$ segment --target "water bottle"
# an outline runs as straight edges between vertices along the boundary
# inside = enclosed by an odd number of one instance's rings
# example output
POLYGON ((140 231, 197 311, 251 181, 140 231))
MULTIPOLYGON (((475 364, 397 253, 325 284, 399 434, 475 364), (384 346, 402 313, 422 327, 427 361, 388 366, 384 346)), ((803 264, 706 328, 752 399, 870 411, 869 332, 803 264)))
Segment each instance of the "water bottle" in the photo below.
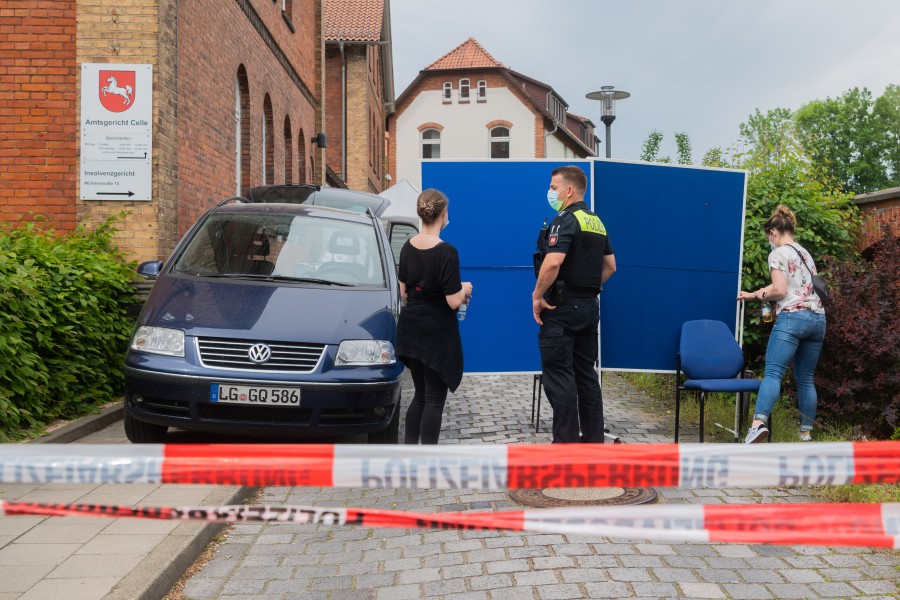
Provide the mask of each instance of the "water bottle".
POLYGON ((459 306, 457 313, 457 317, 459 321, 461 321, 465 320, 468 304, 464 303, 459 306))
POLYGON ((763 302, 761 309, 761 319, 763 323, 770 323, 774 321, 774 315, 771 307, 768 302, 763 302))

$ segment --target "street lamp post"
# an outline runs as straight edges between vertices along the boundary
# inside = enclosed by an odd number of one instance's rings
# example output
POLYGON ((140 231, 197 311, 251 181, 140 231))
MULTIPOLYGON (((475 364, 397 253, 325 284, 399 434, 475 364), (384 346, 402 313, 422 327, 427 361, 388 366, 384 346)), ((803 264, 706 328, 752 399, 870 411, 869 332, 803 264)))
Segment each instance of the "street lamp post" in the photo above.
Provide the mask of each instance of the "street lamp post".
POLYGON ((611 158, 611 125, 615 118, 615 101, 630 97, 630 93, 623 91, 614 89, 614 86, 601 86, 600 91, 592 92, 587 94, 586 98, 601 101, 601 121, 605 124, 606 132, 606 158, 611 158))

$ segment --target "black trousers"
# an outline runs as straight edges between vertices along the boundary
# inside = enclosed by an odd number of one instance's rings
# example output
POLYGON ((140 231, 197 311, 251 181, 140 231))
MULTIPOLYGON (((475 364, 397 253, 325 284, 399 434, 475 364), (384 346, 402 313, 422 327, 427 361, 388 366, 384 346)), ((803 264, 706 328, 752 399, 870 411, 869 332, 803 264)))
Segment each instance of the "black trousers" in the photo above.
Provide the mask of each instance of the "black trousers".
POLYGON ((408 359, 407 364, 413 380, 415 392, 406 414, 404 444, 437 444, 441 430, 443 411, 448 392, 448 388, 438 373, 418 360, 408 359))
POLYGON ((558 443, 572 443, 579 442, 604 443, 604 425, 602 396, 597 372, 594 367, 598 357, 599 299, 594 298, 570 298, 552 310, 544 310, 541 314, 542 325, 539 331, 539 344, 541 356, 543 386, 553 410, 553 442, 558 443))

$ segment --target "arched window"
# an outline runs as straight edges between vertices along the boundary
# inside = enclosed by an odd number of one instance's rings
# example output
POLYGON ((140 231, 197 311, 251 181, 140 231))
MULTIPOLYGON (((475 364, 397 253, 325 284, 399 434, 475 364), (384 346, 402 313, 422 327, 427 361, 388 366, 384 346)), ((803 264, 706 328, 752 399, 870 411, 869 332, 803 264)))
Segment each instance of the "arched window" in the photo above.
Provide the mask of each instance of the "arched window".
POLYGON ((421 134, 421 158, 426 159, 435 159, 440 158, 441 154, 440 149, 441 132, 436 129, 424 129, 421 134))
POLYGON ((469 101, 470 97, 470 79, 460 79, 459 84, 459 97, 460 101, 469 101))
POLYGON ((450 102, 452 99, 452 82, 444 82, 443 85, 443 91, 442 100, 445 102, 450 102))
POLYGON ((498 126, 490 129, 490 157, 493 159, 506 159, 510 157, 509 140, 510 132, 509 128, 502 126, 498 126))
POLYGON ((235 115, 235 185, 236 195, 241 195, 245 185, 249 186, 251 180, 250 169, 250 132, 249 85, 245 68, 242 64, 238 69, 236 82, 235 115))
POLYGON ((272 105, 270 96, 266 94, 264 100, 262 131, 263 168, 262 179, 263 183, 268 184, 274 184, 274 130, 272 105))
POLYGON ((293 167, 293 140, 290 120, 290 116, 285 116, 284 127, 284 181, 287 185, 292 183, 293 167))
POLYGON ((487 83, 484 79, 477 82, 477 101, 486 101, 486 95, 487 83))

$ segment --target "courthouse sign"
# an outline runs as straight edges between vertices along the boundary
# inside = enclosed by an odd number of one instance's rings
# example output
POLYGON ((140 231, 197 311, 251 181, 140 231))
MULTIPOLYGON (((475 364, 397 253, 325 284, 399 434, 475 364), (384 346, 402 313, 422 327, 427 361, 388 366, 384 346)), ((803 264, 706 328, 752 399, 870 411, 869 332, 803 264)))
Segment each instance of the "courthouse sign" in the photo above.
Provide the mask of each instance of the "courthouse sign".
POLYGON ((80 188, 82 200, 151 200, 152 180, 152 64, 82 64, 81 83, 81 153, 80 188))

